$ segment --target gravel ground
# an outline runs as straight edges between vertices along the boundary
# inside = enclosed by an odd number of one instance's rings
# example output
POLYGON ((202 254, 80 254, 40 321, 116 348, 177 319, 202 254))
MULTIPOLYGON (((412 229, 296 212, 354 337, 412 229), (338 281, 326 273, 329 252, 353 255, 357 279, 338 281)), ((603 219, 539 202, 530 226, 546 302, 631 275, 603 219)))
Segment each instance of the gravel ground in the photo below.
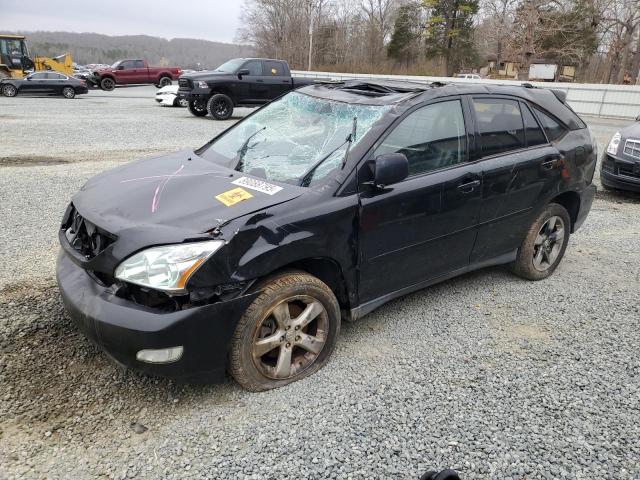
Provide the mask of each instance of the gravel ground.
MULTIPOLYGON (((53 275, 57 224, 69 197, 89 176, 135 157, 201 144, 225 124, 193 118, 182 109, 162 109, 143 95, 154 90, 142 88, 92 93, 79 100, 0 98, 3 146, 0 162, 0 451, 0 478, 147 478, 151 479, 226 478, 286 479, 363 478, 415 479, 429 467, 456 467, 466 479, 611 478, 640 480, 640 329, 640 195, 600 194, 586 224, 571 240, 564 262, 551 279, 534 283, 518 280, 501 267, 479 271, 394 301, 356 323, 345 325, 331 362, 315 376, 284 388, 260 394, 247 393, 231 382, 213 386, 187 386, 120 370, 76 331, 60 305, 53 275)), ((587 119, 602 144, 622 122, 587 119)))

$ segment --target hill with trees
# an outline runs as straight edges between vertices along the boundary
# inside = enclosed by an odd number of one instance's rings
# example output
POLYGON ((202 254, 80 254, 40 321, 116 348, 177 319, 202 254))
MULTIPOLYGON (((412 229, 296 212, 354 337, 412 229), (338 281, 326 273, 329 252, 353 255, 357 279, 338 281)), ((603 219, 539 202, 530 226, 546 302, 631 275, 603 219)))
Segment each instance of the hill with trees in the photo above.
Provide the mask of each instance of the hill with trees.
POLYGON ((26 35, 31 54, 52 57, 68 52, 72 54, 75 62, 80 64, 97 63, 105 63, 110 64, 122 58, 144 58, 154 65, 170 65, 185 68, 197 68, 199 63, 201 68, 214 68, 230 58, 252 56, 254 50, 251 46, 216 42, 204 40, 180 38, 168 40, 164 38, 143 35, 127 36, 111 36, 93 33, 49 32, 18 32, 26 35))

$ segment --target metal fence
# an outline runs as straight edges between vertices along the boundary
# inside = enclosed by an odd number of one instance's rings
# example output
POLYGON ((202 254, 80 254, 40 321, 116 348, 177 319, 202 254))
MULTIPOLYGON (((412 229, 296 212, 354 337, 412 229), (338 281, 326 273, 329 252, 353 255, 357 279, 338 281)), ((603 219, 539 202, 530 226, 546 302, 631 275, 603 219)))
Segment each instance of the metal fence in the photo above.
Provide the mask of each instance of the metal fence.
MULTIPOLYGON (((640 85, 635 86, 599 84, 528 82, 536 86, 546 88, 552 88, 565 91, 567 95, 567 102, 578 114, 614 118, 636 118, 640 113, 640 85)), ((523 81, 497 80, 470 80, 445 77, 409 76, 365 74, 357 74, 325 72, 292 71, 293 75, 301 77, 337 80, 354 79, 376 79, 405 80, 426 83, 437 81, 452 83, 471 83, 478 82, 494 84, 522 85, 523 81)))

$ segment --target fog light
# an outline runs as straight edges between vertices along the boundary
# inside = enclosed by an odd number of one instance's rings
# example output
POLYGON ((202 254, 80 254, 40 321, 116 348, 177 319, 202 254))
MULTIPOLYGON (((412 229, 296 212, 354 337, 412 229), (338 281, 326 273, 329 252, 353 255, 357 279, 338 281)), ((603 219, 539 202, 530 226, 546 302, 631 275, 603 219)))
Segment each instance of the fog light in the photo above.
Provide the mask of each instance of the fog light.
POLYGON ((137 360, 148 363, 160 364, 167 363, 171 363, 179 360, 183 353, 183 346, 177 346, 175 347, 160 349, 147 349, 138 351, 136 356, 137 360))

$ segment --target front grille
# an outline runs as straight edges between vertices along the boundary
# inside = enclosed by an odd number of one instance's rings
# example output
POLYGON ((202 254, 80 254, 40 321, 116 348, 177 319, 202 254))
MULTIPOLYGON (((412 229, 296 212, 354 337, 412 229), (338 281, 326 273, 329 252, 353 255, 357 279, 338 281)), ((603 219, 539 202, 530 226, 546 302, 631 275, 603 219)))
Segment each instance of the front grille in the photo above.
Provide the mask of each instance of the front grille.
POLYGON ((180 88, 181 87, 187 87, 191 88, 191 82, 189 79, 185 78, 179 78, 178 83, 180 88))
POLYGON ((62 227, 66 238, 72 247, 87 259, 91 259, 100 253, 115 241, 117 237, 101 229, 80 215, 72 204, 71 210, 64 225, 62 227))
POLYGON ((631 139, 627 139, 624 146, 624 154, 628 155, 632 157, 640 159, 640 140, 631 139))
POLYGON ((618 163, 618 173, 619 175, 623 175, 629 177, 640 178, 640 170, 636 168, 635 169, 633 164, 626 164, 618 163))

